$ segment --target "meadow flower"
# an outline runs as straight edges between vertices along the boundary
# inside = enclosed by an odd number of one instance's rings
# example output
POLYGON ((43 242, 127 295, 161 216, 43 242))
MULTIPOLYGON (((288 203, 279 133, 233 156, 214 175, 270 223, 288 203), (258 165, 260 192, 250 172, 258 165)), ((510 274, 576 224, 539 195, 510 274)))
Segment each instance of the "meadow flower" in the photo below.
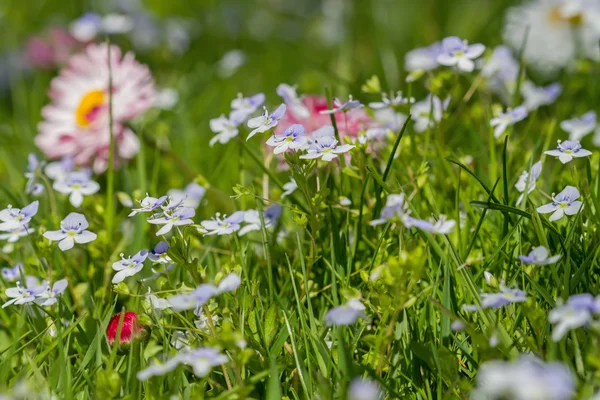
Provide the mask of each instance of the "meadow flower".
POLYGON ((152 224, 165 225, 157 231, 156 236, 164 235, 171 231, 174 226, 181 226, 193 224, 195 222, 190 218, 194 217, 195 213, 194 208, 188 207, 183 207, 174 210, 172 214, 165 213, 162 217, 148 219, 147 221, 152 224))
POLYGON ((50 162, 45 166, 44 171, 45 175, 51 179, 60 181, 66 179, 69 173, 73 171, 75 166, 72 157, 66 156, 59 161, 50 162))
POLYGON ((569 216, 577 214, 583 208, 583 203, 577 200, 580 196, 579 190, 572 186, 567 186, 557 195, 552 194, 552 203, 541 206, 536 209, 541 214, 553 213, 548 220, 555 221, 561 219, 565 214, 569 216))
POLYGON ((302 159, 313 159, 320 158, 325 161, 331 161, 339 156, 337 155, 340 154, 345 153, 355 147, 354 145, 346 144, 339 146, 337 139, 333 136, 323 136, 313 140, 309 145, 307 153, 301 156, 302 159))
POLYGON ((412 105, 411 110, 411 114, 414 120, 414 128, 416 132, 422 132, 433 127, 442 120, 444 111, 447 109, 450 102, 450 97, 447 97, 443 102, 436 96, 430 94, 423 100, 412 105))
POLYGON ((526 118, 528 114, 527 110, 524 106, 520 106, 513 109, 507 109, 507 111, 498 115, 491 119, 490 124, 494 129, 494 137, 497 138, 504 133, 507 128, 526 118))
POLYGON ((386 93, 382 93, 382 102, 373 102, 369 103, 369 107, 376 109, 392 108, 401 105, 412 103, 414 103, 415 99, 411 97, 403 97, 401 91, 398 91, 395 97, 389 98, 386 93))
POLYGON ((358 318, 369 319, 365 313, 365 307, 358 299, 351 299, 344 305, 335 307, 331 309, 325 314, 324 321, 327 326, 342 326, 351 325, 357 322, 358 318))
MULTIPOLYGON (((261 221, 259 213, 257 210, 248 210, 244 212, 244 222, 247 224, 238 231, 238 236, 242 236, 252 231, 256 231, 261 229, 261 221)), ((263 213, 263 217, 265 226, 266 229, 276 224, 282 212, 282 206, 278 204, 273 204, 265 209, 263 213)))
POLYGON ((228 292, 232 292, 236 290, 241 284, 241 280, 240 276, 235 273, 229 273, 218 283, 217 288, 217 294, 220 294, 228 292))
POLYGON ((92 180, 88 171, 75 171, 68 174, 64 180, 56 181, 54 182, 53 187, 55 190, 63 194, 68 194, 70 203, 75 207, 80 207, 83 202, 84 196, 88 196, 94 194, 100 189, 100 185, 96 182, 92 180))
POLYGON ((477 44, 469 45, 467 41, 454 36, 450 36, 442 40, 440 52, 437 57, 436 60, 439 64, 447 66, 453 66, 462 71, 469 72, 473 71, 475 66, 474 60, 480 57, 485 50, 485 46, 481 44, 477 44))
POLYGON ((282 134, 278 135, 275 134, 266 141, 267 146, 275 147, 274 154, 281 154, 289 149, 296 150, 305 148, 307 141, 305 134, 305 127, 299 124, 294 124, 287 128, 282 134))
POLYGON ((160 241, 150 253, 148 257, 152 262, 160 264, 168 264, 172 263, 172 259, 168 256, 167 252, 170 247, 165 241, 160 241))
POLYGON ((509 46, 501 45, 495 47, 491 56, 485 62, 482 68, 482 75, 491 80, 492 86, 495 87, 499 82, 504 90, 507 84, 512 84, 517 78, 519 70, 519 64, 509 46))
POLYGON ((106 333, 109 344, 112 346, 116 339, 119 343, 119 348, 126 348, 133 342, 145 338, 149 332, 138 322, 138 315, 134 312, 125 312, 123 316, 122 313, 115 314, 110 320, 106 330, 106 333), (117 333, 119 333, 119 324, 121 328, 119 337, 117 339, 117 333), (120 325, 121 319, 122 318, 122 322, 120 325))
POLYGON ((224 114, 219 117, 215 119, 210 119, 210 128, 212 132, 217 134, 211 138, 209 142, 209 146, 212 147, 216 143, 225 144, 238 135, 239 131, 238 127, 243 121, 239 114, 231 113, 229 117, 226 117, 224 114))
POLYGON ((35 201, 21 209, 17 208, 13 208, 10 204, 6 209, 0 211, 0 231, 12 231, 24 228, 38 212, 39 201, 35 201))
POLYGON ((24 267, 22 263, 18 263, 11 267, 5 267, 1 269, 1 274, 3 279, 8 282, 12 282, 20 279, 21 277, 25 275, 24 271, 24 267))
POLYGON ((237 121, 243 122, 261 106, 262 106, 265 100, 265 95, 261 93, 256 94, 245 99, 241 93, 239 93, 236 99, 232 100, 231 105, 232 110, 231 114, 231 118, 237 121))
POLYGON ((281 97, 282 97, 290 112, 292 112, 296 115, 301 118, 305 118, 310 116, 310 112, 306 106, 302 103, 302 99, 297 95, 296 90, 296 86, 291 86, 287 84, 283 83, 277 86, 276 93, 281 97))
POLYGON ((349 95, 348 101, 343 102, 338 98, 333 98, 333 105, 332 109, 323 110, 319 113, 324 114, 332 114, 340 112, 347 112, 351 110, 364 107, 359 100, 354 100, 352 96, 353 95, 349 95))
POLYGON ((443 48, 440 42, 436 42, 428 46, 414 49, 405 54, 404 61, 405 59, 405 70, 410 72, 417 71, 429 71, 438 67, 437 58, 443 48))
POLYGON ((117 284, 123 281, 125 278, 133 276, 139 272, 143 269, 143 263, 148 256, 148 250, 145 249, 140 251, 136 254, 132 256, 125 258, 123 254, 121 254, 121 260, 114 262, 112 266, 113 270, 117 271, 112 280, 112 284, 117 284))
POLYGON ((347 400, 383 400, 383 394, 380 387, 378 383, 372 380, 358 377, 352 380, 348 388, 348 393, 347 400))
POLYGON ((571 119, 567 120, 563 120, 560 124, 561 129, 569 133, 569 137, 570 141, 579 141, 585 136, 592 132, 595 128, 597 124, 597 115, 595 111, 589 111, 579 117, 575 117, 571 119))
POLYGON ((30 288, 24 288, 18 280, 15 288, 8 288, 4 291, 7 297, 12 298, 2 305, 2 309, 13 304, 17 305, 30 303, 34 301, 38 295, 44 291, 45 287, 43 286, 33 286, 30 288))
POLYGON ((477 374, 477 386, 471 393, 470 398, 474 400, 506 399, 517 400, 572 400, 576 387, 576 380, 568 366, 559 362, 549 362, 545 363, 532 355, 523 354, 513 361, 507 361, 493 360, 482 363, 477 374))
POLYGON ((37 295, 36 302, 38 304, 41 306, 49 306, 53 305, 58 301, 56 296, 62 295, 66 289, 68 285, 67 279, 62 279, 55 282, 52 287, 48 283, 45 290, 37 295))
MULTIPOLYGON (((209 317, 204 314, 202 307, 198 307, 194 312, 194 313, 198 319, 193 322, 197 329, 207 331, 211 330, 210 329, 209 317)), ((214 327, 218 324, 219 318, 218 314, 211 314, 211 321, 214 327)))
POLYGON ((172 296, 167 299, 172 308, 176 311, 182 311, 189 310, 204 306, 208 301, 219 293, 218 289, 214 284, 206 283, 198 286, 195 290, 190 293, 179 294, 172 296))
POLYGON ((551 156, 558 157, 560 161, 564 164, 568 163, 574 158, 578 158, 590 156, 592 152, 582 148, 582 147, 579 141, 569 140, 562 142, 559 139, 557 149, 553 150, 545 151, 544 153, 551 156))
POLYGON ((5 233, 0 234, 0 240, 5 240, 9 243, 14 243, 18 241, 22 237, 27 236, 34 232, 35 230, 27 225, 14 229, 10 230, 5 233))
POLYGON ((567 66, 575 60, 577 56, 593 58, 598 58, 597 45, 600 34, 598 27, 598 8, 595 1, 536 0, 522 3, 518 6, 510 8, 506 14, 504 33, 504 39, 515 51, 520 51, 527 35, 527 39, 523 54, 524 61, 546 75, 550 75, 567 66))
POLYGON ((530 172, 526 171, 523 171, 514 187, 521 193, 521 194, 517 200, 516 205, 518 206, 522 201, 524 197, 524 193, 527 188, 527 193, 531 193, 536 188, 537 180, 541 174, 542 168, 542 163, 543 162, 539 161, 532 165, 530 172))
POLYGON ((139 202, 141 207, 137 209, 132 209, 132 212, 127 216, 131 217, 136 215, 140 213, 148 212, 152 212, 157 209, 161 207, 168 198, 168 196, 163 196, 159 198, 150 197, 147 193, 146 197, 139 202))
POLYGON ((157 91, 155 97, 153 105, 158 108, 164 110, 171 110, 176 106, 179 101, 179 93, 173 88, 165 88, 157 91))
POLYGON ((457 319, 452 322, 450 326, 451 329, 456 332, 459 332, 464 330, 466 326, 464 322, 460 320, 457 319))
POLYGON ((430 233, 435 234, 448 234, 452 232, 456 224, 456 220, 447 220, 444 214, 440 214, 438 219, 433 221, 422 220, 409 217, 405 217, 405 223, 407 227, 415 227, 430 233))
POLYGON ((298 187, 297 183, 293 177, 290 177, 290 181, 282 185, 284 190, 281 195, 282 199, 292 194, 298 187))
POLYGON ((229 51, 225 53, 221 59, 217 62, 218 73, 221 78, 227 78, 233 76, 238 70, 241 67, 246 63, 247 59, 247 55, 243 51, 238 49, 234 49, 229 51))
POLYGON ((239 230, 244 219, 245 213, 242 211, 238 211, 229 216, 224 215, 222 219, 219 212, 210 220, 205 220, 200 223, 201 227, 199 231, 205 235, 228 235, 239 230))
POLYGON ((560 254, 549 257, 549 251, 546 247, 542 246, 533 247, 531 252, 527 255, 519 255, 519 259, 526 264, 531 264, 541 266, 552 264, 557 262, 561 258, 560 254))
POLYGON ((37 197, 41 195, 44 191, 44 186, 37 182, 37 172, 40 168, 41 165, 39 160, 35 153, 30 153, 28 156, 28 165, 27 170, 24 174, 27 180, 26 182, 25 191, 26 194, 30 194, 37 197))
POLYGON ((549 322, 555 325, 552 332, 552 340, 556 342, 560 341, 570 330, 586 326, 593 320, 593 315, 600 313, 600 297, 594 297, 588 293, 579 294, 573 295, 568 299, 566 304, 558 306, 549 312, 548 317, 549 322))
POLYGON ((529 81, 524 81, 521 87, 521 94, 523 97, 523 105, 527 110, 531 111, 543 106, 549 105, 555 102, 558 97, 562 92, 562 85, 558 83, 554 83, 541 88, 529 81))
POLYGON ((188 207, 197 208, 204 197, 206 193, 206 188, 194 182, 190 182, 184 189, 170 189, 167 193, 170 198, 175 202, 181 202, 181 206, 188 207))
POLYGON ((380 225, 392 220, 395 218, 402 222, 408 217, 404 201, 404 192, 399 194, 392 194, 388 195, 384 208, 381 210, 379 219, 373 220, 369 223, 372 226, 380 225))
POLYGON ((145 295, 145 299, 146 299, 148 306, 151 311, 162 311, 166 309, 171 308, 171 304, 169 303, 167 299, 158 298, 156 295, 151 292, 151 288, 148 286, 148 291, 145 295))
POLYGON ((481 309, 496 308, 500 308, 513 303, 525 302, 527 299, 527 293, 521 290, 517 287, 513 288, 508 288, 505 284, 501 282, 499 286, 499 292, 495 293, 481 293, 481 309))
POLYGON ((286 104, 282 104, 270 115, 265 107, 264 110, 264 114, 258 117, 253 118, 248 121, 248 127, 254 128, 248 136, 246 140, 248 140, 256 134, 259 133, 265 132, 276 126, 284 115, 286 111, 286 104))
MULTIPOLYGON (((96 173, 103 172, 107 167, 109 155, 110 132, 109 121, 109 74, 108 45, 104 43, 98 45, 90 44, 83 53, 73 56, 68 65, 51 83, 50 95, 52 103, 42 109, 43 120, 39 126, 39 134, 35 139, 36 144, 48 158, 53 159, 70 156, 77 165, 91 165, 96 173)), ((140 115, 153 105, 155 92, 153 80, 148 68, 135 61, 133 53, 128 53, 123 56, 118 46, 110 45, 112 76, 113 131, 116 161, 132 159, 139 150, 139 142, 137 136, 125 123, 140 115)))
POLYGON ((211 372, 212 368, 226 363, 230 360, 228 357, 217 350, 209 347, 202 347, 194 349, 183 349, 175 356, 168 360, 163 364, 152 363, 147 369, 142 370, 137 373, 138 380, 146 380, 153 376, 158 376, 163 375, 175 369, 178 365, 182 364, 191 366, 194 374, 198 377, 202 377, 206 376, 211 372))
POLYGON ((44 237, 52 241, 59 241, 58 246, 62 252, 73 248, 75 243, 82 244, 88 243, 95 240, 98 236, 96 234, 86 230, 89 226, 88 222, 84 215, 77 213, 71 213, 60 223, 60 230, 52 231, 48 231, 43 234, 44 237))

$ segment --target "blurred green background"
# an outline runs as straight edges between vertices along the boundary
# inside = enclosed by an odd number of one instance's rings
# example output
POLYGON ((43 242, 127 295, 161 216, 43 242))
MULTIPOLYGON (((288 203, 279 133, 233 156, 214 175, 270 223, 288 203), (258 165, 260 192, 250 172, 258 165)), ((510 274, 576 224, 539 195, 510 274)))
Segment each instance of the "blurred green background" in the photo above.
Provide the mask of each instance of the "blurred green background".
MULTIPOLYGON (((280 82, 299 84, 299 93, 323 93, 327 85, 337 95, 344 96, 350 93, 360 96, 360 85, 375 73, 381 78, 383 89, 404 90, 404 53, 416 47, 427 45, 449 35, 456 35, 491 46, 499 44, 504 9, 514 2, 506 0, 483 1, 479 0, 262 0, 256 1, 234 0, 149 0, 145 1, 3 0, 0 4, 0 50, 6 62, 0 64, 0 180, 11 191, 22 192, 27 153, 35 150, 33 143, 41 107, 49 101, 46 94, 51 78, 58 73, 58 68, 35 69, 7 67, 7 59, 21 52, 28 39, 56 26, 68 27, 69 23, 86 12, 126 12, 143 21, 163 24, 160 32, 144 31, 136 25, 137 39, 127 36, 115 36, 112 40, 126 50, 132 50, 142 62, 149 65, 159 88, 172 87, 179 91, 180 101, 172 111, 152 112, 134 127, 143 135, 166 135, 174 153, 194 171, 200 172, 213 184, 229 193, 232 186, 239 182, 239 173, 228 173, 237 170, 238 154, 235 147, 218 145, 209 149, 208 142, 212 135, 208 127, 209 120, 229 111, 229 103, 238 93, 251 94, 261 91, 267 95, 267 104, 274 105, 281 101, 274 92, 280 82), (246 62, 230 76, 224 76, 220 60, 230 50, 242 50, 246 62), (186 42, 174 52, 170 42, 186 42)), ((181 174, 178 166, 162 162, 159 180, 172 186, 183 185, 191 178, 181 174)), ((417 85, 416 98, 426 95, 422 85, 417 85)), ((146 156, 149 169, 156 159, 146 156)))

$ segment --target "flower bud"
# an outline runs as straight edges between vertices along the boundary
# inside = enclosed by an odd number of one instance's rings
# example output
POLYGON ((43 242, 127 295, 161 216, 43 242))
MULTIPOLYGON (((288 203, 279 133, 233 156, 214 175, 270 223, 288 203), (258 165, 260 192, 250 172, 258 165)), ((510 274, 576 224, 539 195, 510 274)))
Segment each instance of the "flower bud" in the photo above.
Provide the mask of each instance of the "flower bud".
MULTIPOLYGON (((125 312, 123 317, 119 340, 119 350, 128 350, 130 347, 132 342, 146 339, 149 337, 149 333, 148 329, 141 325, 141 324, 136 313, 132 312, 125 312)), ((116 338, 118 331, 122 313, 118 313, 112 317, 108 325, 106 333, 108 338, 109 344, 112 346, 116 338)))

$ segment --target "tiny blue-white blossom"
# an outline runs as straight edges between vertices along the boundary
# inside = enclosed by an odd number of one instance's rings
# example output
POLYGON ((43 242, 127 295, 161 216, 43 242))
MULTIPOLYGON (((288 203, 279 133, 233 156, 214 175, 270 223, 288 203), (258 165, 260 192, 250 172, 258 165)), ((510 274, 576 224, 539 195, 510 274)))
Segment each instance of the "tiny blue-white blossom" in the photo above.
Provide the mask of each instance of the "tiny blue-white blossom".
POLYGON ((333 102, 333 108, 331 109, 321 111, 320 114, 333 114, 339 112, 345 112, 349 111, 353 109, 360 108, 364 107, 359 100, 354 100, 350 94, 347 102, 343 102, 338 98, 334 98, 332 104, 333 102))
POLYGON ((22 237, 27 236, 34 232, 34 228, 30 228, 27 224, 23 226, 15 229, 10 230, 5 233, 0 234, 0 240, 5 240, 9 243, 14 243, 18 241, 22 237))
POLYGON ((1 269, 1 274, 3 279, 8 282, 13 282, 18 280, 23 276, 25 275, 23 263, 18 263, 11 267, 5 267, 1 269))
POLYGON ((411 97, 403 97, 401 91, 398 91, 396 95, 390 99, 386 93, 382 93, 382 102, 373 102, 369 103, 369 107, 376 109, 393 108, 398 106, 407 104, 411 103, 411 104, 415 102, 415 99, 411 97))
POLYGON ((25 227, 38 212, 39 201, 35 201, 21 209, 17 208, 13 208, 10 204, 6 209, 0 211, 0 231, 11 231, 25 227))
POLYGON ((67 287, 68 283, 67 279, 62 279, 55 282, 53 286, 51 286, 48 283, 45 290, 37 295, 36 303, 42 306, 49 306, 53 305, 58 301, 57 296, 62 295, 67 287))
POLYGON ((223 215, 222 219, 220 213, 218 213, 210 220, 205 220, 200 223, 201 227, 199 231, 203 233, 205 236, 210 235, 228 235, 239 230, 244 219, 245 213, 242 211, 238 211, 229 216, 223 215))
POLYGON ((348 388, 348 393, 347 400, 383 400, 383 393, 379 384, 373 380, 359 377, 352 380, 348 388))
POLYGON ((209 347, 200 347, 202 348, 190 349, 186 348, 181 350, 173 357, 169 359, 163 364, 153 363, 147 368, 138 372, 137 375, 138 380, 146 380, 153 376, 158 376, 163 375, 174 370, 178 365, 182 364, 191 366, 195 375, 199 377, 205 377, 211 372, 212 368, 226 363, 230 360, 228 357, 217 350, 209 347))
POLYGON ((45 166, 44 171, 45 175, 51 179, 60 181, 65 179, 75 168, 75 164, 72 158, 67 156, 59 161, 50 162, 45 166))
MULTIPOLYGON (((244 222, 247 224, 241 228, 238 233, 238 236, 242 236, 252 231, 256 231, 261 229, 261 221, 259 213, 257 210, 248 210, 244 212, 244 222)), ((278 220, 281 215, 283 209, 281 205, 277 204, 273 204, 265 209, 263 213, 263 216, 265 228, 268 228, 276 224, 278 220)))
POLYGON ((72 249, 75 243, 82 244, 88 243, 95 240, 98 236, 96 234, 87 230, 89 224, 84 215, 77 213, 71 213, 60 223, 60 230, 52 231, 48 231, 43 234, 44 237, 52 241, 59 241, 58 245, 61 251, 72 249))
POLYGON ((412 105, 411 112, 414 122, 414 128, 416 132, 425 132, 428 128, 432 128, 442 120, 444 112, 448 107, 451 99, 449 96, 443 101, 438 97, 430 94, 423 100, 412 105))
POLYGON ((453 66, 462 71, 470 72, 474 70, 475 64, 474 60, 480 57, 485 50, 485 46, 482 44, 477 44, 469 45, 467 41, 455 36, 451 36, 442 40, 441 49, 436 60, 439 64, 447 66, 453 66))
POLYGON ((327 326, 342 326, 351 325, 357 322, 358 318, 361 318, 367 320, 368 318, 365 312, 365 306, 357 299, 351 299, 344 305, 335 307, 331 309, 325 314, 324 321, 327 326))
POLYGON ((501 136, 509 126, 511 126, 524 119, 527 117, 528 113, 527 109, 523 106, 519 106, 513 109, 507 109, 507 111, 491 119, 490 124, 494 129, 494 137, 497 138, 501 136))
POLYGON ((253 129, 245 140, 248 140, 252 137, 258 133, 265 132, 278 125, 279 121, 284 115, 286 111, 286 104, 282 104, 270 115, 265 107, 264 110, 264 114, 258 117, 253 118, 248 121, 248 127, 253 128, 253 129))
POLYGON ((535 190, 537 182, 542 170, 542 163, 543 162, 539 161, 532 165, 530 174, 528 171, 523 171, 519 178, 518 182, 515 185, 515 187, 521 194, 517 200, 516 205, 520 205, 524 197, 524 193, 527 189, 527 193, 531 193, 535 190))
POLYGON ((168 198, 168 196, 163 196, 159 198, 155 198, 150 196, 146 193, 146 197, 139 202, 141 207, 136 209, 132 209, 132 212, 127 216, 131 217, 136 215, 140 213, 148 212, 152 212, 155 210, 160 208, 168 198))
POLYGON ((404 219, 405 225, 409 228, 415 227, 417 228, 433 234, 447 234, 451 233, 454 229, 456 224, 456 220, 447 220, 444 214, 440 214, 438 219, 433 221, 422 220, 411 217, 407 217, 404 219))
POLYGON ((580 117, 576 117, 572 119, 562 121, 559 126, 565 131, 569 133, 569 139, 572 141, 579 141, 585 136, 592 132, 596 128, 597 124, 597 115, 595 111, 588 111, 580 117))
POLYGON ((117 284, 123 281, 125 278, 133 276, 139 272, 143 269, 143 263, 148 256, 148 250, 145 249, 140 251, 133 256, 125 258, 123 254, 121 254, 121 260, 114 262, 112 266, 113 270, 117 271, 112 280, 112 284, 117 284))
POLYGON ((553 213, 548 220, 555 221, 560 219, 565 215, 569 216, 577 214, 583 208, 583 203, 577 200, 580 196, 579 190, 572 186, 567 186, 557 195, 552 194, 552 203, 541 206, 536 209, 541 214, 553 213))
POLYGON ((442 47, 441 42, 436 42, 428 46, 414 49, 406 53, 404 60, 405 60, 405 67, 406 71, 414 72, 415 71, 428 71, 436 69, 439 65, 437 61, 437 58, 441 51, 442 47))
POLYGON ((30 194, 36 197, 40 196, 44 191, 44 186, 37 182, 37 172, 40 168, 41 164, 36 154, 31 152, 28 156, 28 165, 27 170, 24 174, 27 180, 26 182, 25 193, 30 194))
POLYGON ((274 147, 274 154, 279 154, 285 152, 289 149, 292 150, 298 150, 306 147, 308 141, 305 135, 305 129, 303 125, 299 124, 293 124, 285 130, 282 134, 272 136, 265 142, 269 146, 274 147))
POLYGON ((70 203, 75 207, 80 207, 83 202, 84 196, 89 196, 99 191, 100 185, 91 179, 90 172, 86 170, 70 172, 64 180, 58 180, 54 182, 53 187, 56 191, 69 196, 70 203))
POLYGON ((206 193, 206 188, 194 182, 190 182, 184 189, 170 189, 167 193, 170 198, 175 202, 181 202, 182 207, 188 207, 197 208, 200 204, 206 193))
POLYGON ((523 105, 530 111, 534 110, 542 106, 550 105, 555 102, 558 97, 562 92, 562 86, 558 83, 554 83, 544 87, 538 87, 533 83, 529 81, 525 81, 521 87, 521 94, 524 98, 523 105))
POLYGON ((473 305, 463 305, 463 310, 472 312, 484 309, 494 309, 503 307, 510 304, 524 302, 527 300, 527 293, 519 289, 518 287, 512 288, 507 287, 503 282, 500 282, 499 287, 499 291, 495 293, 481 293, 481 306, 473 305))
POLYGON ((405 205, 404 198, 404 192, 399 194, 392 194, 388 195, 385 206, 381 211, 379 219, 373 220, 369 223, 372 226, 380 225, 392 220, 396 218, 403 223, 408 216, 405 205))
POLYGON ((527 255, 519 255, 519 259, 526 264, 531 264, 541 266, 553 264, 560 260, 561 256, 560 254, 552 256, 549 256, 549 251, 546 247, 542 246, 533 247, 532 251, 527 255))
POLYGON ((171 214, 165 212, 163 215, 156 218, 152 218, 147 220, 150 224, 163 225, 163 227, 157 231, 156 236, 164 235, 171 231, 173 227, 178 226, 183 226, 192 224, 195 222, 190 218, 193 218, 195 214, 195 210, 190 207, 182 207, 174 210, 171 214))
POLYGON ((241 93, 239 93, 236 99, 232 100, 231 105, 232 110, 231 117, 237 121, 243 122, 251 115, 258 110, 258 108, 262 106, 265 100, 265 96, 263 93, 259 93, 252 96, 246 98, 245 99, 241 93))
POLYGON ((15 288, 8 288, 4 291, 7 297, 12 298, 2 305, 2 309, 13 304, 17 305, 30 303, 35 301, 37 295, 43 292, 45 288, 44 286, 35 286, 28 288, 23 287, 18 280, 15 288))
POLYGON ((216 143, 225 144, 238 135, 239 131, 238 127, 244 120, 237 114, 231 113, 228 118, 224 114, 219 117, 209 121, 211 131, 216 134, 216 135, 211 138, 208 145, 211 147, 216 143))
POLYGON ((283 190, 284 190, 281 195, 282 199, 292 194, 298 187, 297 183, 293 177, 290 177, 290 181, 284 184, 283 186, 283 190))
POLYGON ((307 118, 310 116, 310 112, 306 106, 302 103, 302 99, 298 96, 296 90, 296 86, 293 86, 283 83, 277 86, 276 93, 281 97, 282 97, 288 108, 295 117, 302 118, 307 118))
POLYGON ((590 156, 592 152, 582 148, 581 144, 577 141, 573 140, 567 140, 562 143, 559 139, 557 149, 543 152, 548 155, 556 157, 564 164, 568 163, 574 158, 578 158, 590 156))
POLYGON ((569 298, 566 304, 558 306, 549 312, 548 316, 549 322, 554 325, 552 333, 552 340, 557 342, 563 338, 570 330, 589 325, 594 319, 594 315, 600 314, 600 297, 595 297, 587 293, 573 295, 569 298))
POLYGON ((329 162, 337 158, 339 154, 345 153, 355 147, 354 145, 346 144, 339 146, 337 139, 333 136, 323 136, 313 140, 309 145, 307 153, 301 156, 302 159, 313 159, 320 158, 325 161, 329 162))
POLYGON ((172 259, 168 256, 167 252, 170 247, 165 241, 160 241, 150 253, 147 257, 153 262, 159 264, 168 264, 172 263, 172 259))

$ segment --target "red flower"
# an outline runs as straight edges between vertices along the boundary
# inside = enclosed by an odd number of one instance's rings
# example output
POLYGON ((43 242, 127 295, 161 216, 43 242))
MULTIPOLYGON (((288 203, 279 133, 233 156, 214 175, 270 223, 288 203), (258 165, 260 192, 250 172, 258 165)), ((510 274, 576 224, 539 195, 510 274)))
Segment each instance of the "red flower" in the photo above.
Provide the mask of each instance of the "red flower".
MULTIPOLYGON (((128 344, 134 339, 138 339, 144 337, 147 332, 145 328, 139 324, 137 314, 133 312, 125 312, 121 328, 119 344, 127 343, 128 344)), ((109 342, 112 345, 116 338, 117 333, 121 317, 121 313, 118 313, 111 318, 106 331, 109 342)))

